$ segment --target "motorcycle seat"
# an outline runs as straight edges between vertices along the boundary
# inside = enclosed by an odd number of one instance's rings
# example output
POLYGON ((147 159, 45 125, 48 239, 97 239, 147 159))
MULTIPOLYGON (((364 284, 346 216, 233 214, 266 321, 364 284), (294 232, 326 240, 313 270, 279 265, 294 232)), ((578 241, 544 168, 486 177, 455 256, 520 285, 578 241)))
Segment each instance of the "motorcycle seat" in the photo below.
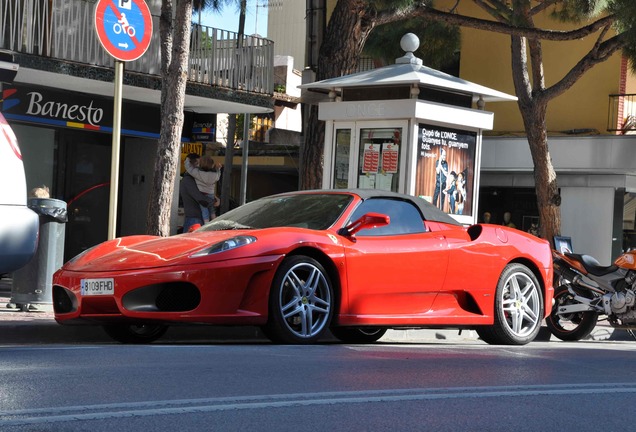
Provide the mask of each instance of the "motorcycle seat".
POLYGON ((616 271, 618 267, 615 265, 606 266, 602 266, 595 258, 589 255, 571 254, 567 253, 566 256, 570 257, 580 262, 587 271, 591 274, 595 276, 603 276, 610 273, 616 271))

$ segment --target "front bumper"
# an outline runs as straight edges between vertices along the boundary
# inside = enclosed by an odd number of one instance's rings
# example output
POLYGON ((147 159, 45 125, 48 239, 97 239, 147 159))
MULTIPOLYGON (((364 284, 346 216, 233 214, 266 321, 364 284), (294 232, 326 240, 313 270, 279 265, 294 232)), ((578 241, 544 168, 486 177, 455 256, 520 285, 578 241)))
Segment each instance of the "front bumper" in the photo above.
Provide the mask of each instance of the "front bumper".
POLYGON ((53 277, 53 303, 56 321, 63 324, 109 324, 127 322, 145 322, 231 324, 256 325, 265 324, 267 317, 269 289, 277 266, 283 256, 263 256, 185 266, 174 266, 137 270, 109 272, 84 272, 61 269, 53 277), (114 295, 81 295, 81 280, 97 278, 112 278, 114 282, 114 295))

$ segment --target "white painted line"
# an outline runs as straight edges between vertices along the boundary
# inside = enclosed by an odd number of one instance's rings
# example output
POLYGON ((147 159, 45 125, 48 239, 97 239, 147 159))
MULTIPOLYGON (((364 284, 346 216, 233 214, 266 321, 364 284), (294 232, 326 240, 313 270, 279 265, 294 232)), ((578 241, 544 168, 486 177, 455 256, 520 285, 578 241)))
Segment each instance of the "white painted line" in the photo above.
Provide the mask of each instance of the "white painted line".
POLYGON ((618 393, 636 393, 636 383, 592 383, 586 384, 537 385, 517 386, 473 387, 410 389, 395 389, 372 391, 305 393, 274 395, 250 396, 155 401, 31 409, 8 411, 0 411, 0 426, 10 426, 97 420, 119 418, 218 412, 232 410, 250 410, 342 404, 361 404, 368 403, 459 399, 559 395, 580 395, 618 393), (61 411, 69 414, 60 415, 61 411))

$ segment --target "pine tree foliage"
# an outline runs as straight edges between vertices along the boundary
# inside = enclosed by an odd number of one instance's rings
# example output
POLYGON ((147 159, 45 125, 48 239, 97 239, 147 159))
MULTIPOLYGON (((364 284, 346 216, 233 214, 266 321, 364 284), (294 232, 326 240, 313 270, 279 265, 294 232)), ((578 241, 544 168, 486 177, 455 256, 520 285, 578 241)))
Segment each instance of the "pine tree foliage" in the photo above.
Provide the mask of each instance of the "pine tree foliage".
POLYGON ((400 46, 400 41, 404 34, 409 33, 416 34, 421 42, 419 48, 414 54, 423 61, 424 65, 437 69, 441 69, 457 59, 456 55, 460 47, 461 36, 459 27, 441 22, 418 18, 413 18, 396 23, 386 24, 377 26, 370 34, 364 48, 363 55, 376 59, 380 59, 383 64, 391 64, 398 58, 405 54, 400 46))

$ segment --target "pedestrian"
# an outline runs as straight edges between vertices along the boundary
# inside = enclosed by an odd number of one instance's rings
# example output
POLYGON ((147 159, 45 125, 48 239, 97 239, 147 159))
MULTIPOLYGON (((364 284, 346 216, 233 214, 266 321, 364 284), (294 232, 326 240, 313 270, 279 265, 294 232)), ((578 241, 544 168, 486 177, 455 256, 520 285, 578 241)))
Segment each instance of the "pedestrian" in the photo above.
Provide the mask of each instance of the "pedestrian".
MULTIPOLYGON (((195 178, 186 172, 183 176, 180 183, 180 194, 184 209, 185 216, 182 233, 187 233, 194 224, 204 225, 204 222, 201 207, 204 206, 208 209, 214 209, 214 200, 209 198, 198 189, 195 178)), ((196 154, 189 154, 186 159, 193 165, 200 156, 196 154)))
MULTIPOLYGON (((214 201, 217 208, 220 203, 216 195, 216 184, 220 178, 222 165, 216 163, 210 155, 205 155, 192 161, 187 157, 184 164, 186 170, 196 181, 198 189, 210 199, 214 201)), ((202 213, 204 222, 211 220, 216 216, 215 209, 209 210, 207 206, 201 206, 202 213)))
POLYGON ((29 193, 29 198, 50 198, 50 191, 48 187, 45 185, 41 185, 43 186, 36 187, 32 189, 29 193))

